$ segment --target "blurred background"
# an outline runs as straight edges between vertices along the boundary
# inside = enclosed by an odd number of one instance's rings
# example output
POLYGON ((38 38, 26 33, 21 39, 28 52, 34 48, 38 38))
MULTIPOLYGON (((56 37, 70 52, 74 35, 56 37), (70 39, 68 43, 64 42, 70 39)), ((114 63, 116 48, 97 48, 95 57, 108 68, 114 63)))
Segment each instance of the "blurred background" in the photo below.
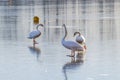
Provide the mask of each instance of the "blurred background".
POLYGON ((29 80, 41 80, 39 79, 46 80, 60 80, 98 80, 120 80, 120 76, 119 75, 120 71, 119 69, 120 65, 119 60, 120 62, 120 26, 120 0, 0 0, 0 80, 24 80, 28 79, 29 80), (87 50, 85 56, 84 62, 79 59, 75 59, 65 56, 70 54, 70 50, 65 49, 61 44, 61 40, 65 33, 63 27, 62 29, 62 24, 66 24, 68 33, 66 40, 70 40, 75 41, 75 37, 73 37, 74 31, 78 31, 82 33, 86 39, 87 50), (31 40, 27 38, 30 32, 34 30, 36 26, 33 21, 34 16, 39 16, 39 23, 44 24, 45 28, 40 28, 41 33, 42 33, 40 37, 35 40, 40 44, 37 44, 34 48, 31 40))

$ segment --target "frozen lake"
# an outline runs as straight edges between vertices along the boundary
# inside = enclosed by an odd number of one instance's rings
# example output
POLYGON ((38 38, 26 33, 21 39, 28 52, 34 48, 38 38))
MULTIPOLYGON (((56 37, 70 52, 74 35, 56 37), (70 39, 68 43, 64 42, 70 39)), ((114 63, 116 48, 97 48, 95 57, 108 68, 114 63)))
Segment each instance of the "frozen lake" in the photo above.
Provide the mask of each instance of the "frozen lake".
POLYGON ((93 2, 79 0, 73 1, 69 0, 66 2, 61 0, 61 2, 54 1, 52 2, 44 2, 36 0, 33 1, 31 0, 30 1, 26 0, 25 3, 16 0, 13 2, 7 2, 1 1, 0 4, 0 80, 120 80, 120 62, 119 64, 120 58, 120 2, 116 0, 107 2, 103 0, 99 1, 91 0, 93 2), (85 60, 83 61, 79 58, 73 58, 65 56, 70 54, 70 50, 68 50, 61 45, 61 41, 64 34, 64 30, 61 25, 65 23, 66 24, 68 32, 67 40, 75 40, 75 37, 73 37, 73 32, 77 31, 81 32, 86 38, 87 50, 85 56, 84 55, 85 60), (32 40, 28 39, 28 34, 36 27, 33 23, 33 19, 34 15, 40 17, 40 23, 42 23, 46 26, 44 28, 40 28, 42 35, 36 39, 38 43, 34 48, 32 44, 32 40))

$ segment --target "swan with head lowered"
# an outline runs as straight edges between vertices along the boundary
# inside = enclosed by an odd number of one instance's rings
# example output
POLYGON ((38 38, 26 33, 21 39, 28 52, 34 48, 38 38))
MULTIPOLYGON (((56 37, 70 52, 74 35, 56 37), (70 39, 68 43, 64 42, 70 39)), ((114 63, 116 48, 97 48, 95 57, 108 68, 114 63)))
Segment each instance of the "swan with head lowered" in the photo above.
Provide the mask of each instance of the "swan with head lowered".
POLYGON ((78 36, 76 38, 76 42, 77 42, 81 45, 86 49, 85 37, 79 32, 75 32, 74 35, 75 37, 78 33, 78 36))
POLYGON ((65 31, 65 35, 62 40, 62 45, 66 48, 70 50, 71 50, 71 53, 70 57, 74 57, 75 55, 75 51, 84 51, 84 48, 77 43, 73 41, 69 41, 65 40, 65 39, 67 35, 67 29, 65 25, 66 24, 61 25, 64 27, 65 31))
POLYGON ((27 38, 32 39, 33 39, 33 44, 37 44, 38 43, 34 40, 37 38, 41 35, 41 33, 39 29, 38 28, 39 26, 43 27, 43 24, 38 24, 36 28, 37 29, 29 33, 29 37, 27 38))

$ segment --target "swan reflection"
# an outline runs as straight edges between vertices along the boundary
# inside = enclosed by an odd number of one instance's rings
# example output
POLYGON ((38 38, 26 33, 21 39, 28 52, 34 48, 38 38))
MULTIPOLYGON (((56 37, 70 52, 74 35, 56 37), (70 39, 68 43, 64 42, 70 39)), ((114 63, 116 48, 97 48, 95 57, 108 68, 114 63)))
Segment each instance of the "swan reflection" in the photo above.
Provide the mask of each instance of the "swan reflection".
POLYGON ((39 55, 40 57, 41 52, 40 48, 34 46, 30 46, 28 47, 31 53, 35 55, 36 55, 37 60, 39 60, 39 55))
POLYGON ((80 53, 76 56, 78 57, 71 57, 71 61, 66 63, 66 65, 65 63, 63 67, 62 70, 63 68, 63 73, 65 77, 65 80, 68 80, 67 72, 70 70, 72 70, 76 69, 82 65, 84 61, 84 53, 80 53))

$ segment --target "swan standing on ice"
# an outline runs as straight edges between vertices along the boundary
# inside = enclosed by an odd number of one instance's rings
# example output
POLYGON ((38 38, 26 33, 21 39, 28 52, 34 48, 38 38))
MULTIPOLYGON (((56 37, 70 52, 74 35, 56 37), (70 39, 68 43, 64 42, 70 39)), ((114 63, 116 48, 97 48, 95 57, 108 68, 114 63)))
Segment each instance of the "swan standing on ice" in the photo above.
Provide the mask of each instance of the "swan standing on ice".
POLYGON ((39 26, 43 27, 43 24, 38 24, 36 28, 37 29, 29 33, 29 37, 27 38, 32 39, 33 39, 33 44, 37 44, 38 43, 34 40, 37 38, 41 35, 41 33, 39 29, 38 28, 39 26))
POLYGON ((85 37, 79 32, 75 32, 74 35, 74 36, 78 34, 78 36, 76 38, 76 42, 77 42, 81 45, 86 49, 85 37))
POLYGON ((84 48, 77 43, 73 41, 66 41, 65 39, 67 35, 67 29, 65 25, 66 24, 61 25, 64 27, 65 31, 65 35, 62 40, 62 45, 66 48, 70 50, 71 50, 71 54, 70 57, 74 57, 75 55, 75 51, 84 51, 84 48))

